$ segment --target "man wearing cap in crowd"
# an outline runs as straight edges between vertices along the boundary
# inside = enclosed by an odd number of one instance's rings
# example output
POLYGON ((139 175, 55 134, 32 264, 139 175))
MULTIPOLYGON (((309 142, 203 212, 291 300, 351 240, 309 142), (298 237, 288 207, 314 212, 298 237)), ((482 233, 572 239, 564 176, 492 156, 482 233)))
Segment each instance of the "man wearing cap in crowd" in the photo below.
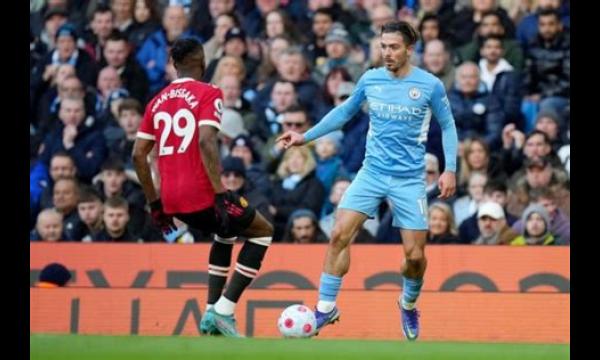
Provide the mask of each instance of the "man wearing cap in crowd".
MULTIPOLYGON (((223 52, 221 58, 213 59, 209 64, 204 75, 204 80, 208 83, 213 76, 219 61, 223 56, 232 56, 239 57, 243 61, 246 71, 246 82, 254 75, 259 65, 258 61, 248 56, 248 47, 246 41, 246 34, 240 27, 233 27, 227 31, 224 39, 223 52)), ((247 84, 246 85, 252 86, 253 84, 247 84)))
POLYGON ((344 67, 350 74, 355 82, 364 71, 364 65, 359 63, 354 62, 350 55, 352 45, 349 33, 342 24, 335 23, 329 31, 325 39, 327 57, 323 64, 318 64, 314 72, 315 78, 318 82, 322 84, 327 74, 335 67, 344 67))
POLYGON ((496 245, 509 244, 517 235, 506 223, 504 211, 500 205, 494 202, 487 202, 480 205, 477 214, 478 220, 478 224, 480 231, 480 236, 472 243, 476 245, 496 245))
POLYGON ((261 162, 261 157, 252 141, 250 137, 246 135, 239 135, 232 141, 230 151, 231 156, 238 157, 242 159, 245 166, 246 176, 250 186, 258 191, 268 198, 270 196, 271 186, 269 175, 265 170, 261 162))
POLYGON ((230 149, 233 139, 240 135, 247 135, 248 133, 244 126, 243 120, 240 114, 233 110, 225 108, 221 115, 221 128, 218 134, 219 139, 221 143, 220 152, 222 158, 229 155, 230 149))
POLYGON ((298 209, 291 214, 286 227, 286 231, 282 242, 288 242, 305 244, 314 243, 326 243, 329 241, 327 236, 324 233, 319 226, 318 221, 314 213, 308 209, 298 209))
POLYGON ((535 129, 544 132, 548 137, 553 151, 557 153, 561 147, 565 144, 566 140, 564 137, 566 132, 565 131, 563 121, 560 115, 552 110, 543 110, 538 113, 535 125, 535 129))
POLYGON ((256 208, 268 221, 272 222, 273 220, 271 213, 269 211, 270 201, 257 189, 252 187, 247 181, 247 176, 246 167, 242 158, 231 156, 227 156, 221 163, 222 168, 221 177, 221 182, 226 189, 234 192, 244 198, 256 208))
POLYGON ((55 37, 56 48, 39 61, 32 71, 31 78, 31 90, 33 96, 39 96, 50 85, 51 81, 55 76, 60 64, 68 63, 75 67, 77 77, 86 85, 94 86, 96 82, 97 72, 97 68, 95 63, 91 57, 84 51, 77 49, 77 41, 78 37, 74 26, 66 22, 57 29, 55 37))
POLYGON ((55 50, 55 39, 58 28, 62 25, 67 22, 68 14, 66 8, 59 6, 53 6, 47 8, 44 13, 43 22, 43 28, 38 36, 33 35, 33 44, 30 45, 30 52, 34 60, 31 66, 32 66, 49 52, 55 50))

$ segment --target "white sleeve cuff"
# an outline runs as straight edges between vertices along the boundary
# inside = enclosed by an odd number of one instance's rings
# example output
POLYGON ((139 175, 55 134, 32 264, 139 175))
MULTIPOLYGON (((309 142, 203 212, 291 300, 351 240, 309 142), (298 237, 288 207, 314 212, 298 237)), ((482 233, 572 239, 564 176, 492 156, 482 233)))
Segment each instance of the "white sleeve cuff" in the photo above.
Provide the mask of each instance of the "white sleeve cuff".
POLYGON ((155 140, 155 136, 151 134, 146 133, 141 131, 138 131, 136 135, 137 139, 138 138, 149 140, 155 140))
POLYGON ((218 130, 220 131, 221 129, 220 123, 214 120, 201 120, 198 122, 198 126, 207 125, 214 127, 218 130))

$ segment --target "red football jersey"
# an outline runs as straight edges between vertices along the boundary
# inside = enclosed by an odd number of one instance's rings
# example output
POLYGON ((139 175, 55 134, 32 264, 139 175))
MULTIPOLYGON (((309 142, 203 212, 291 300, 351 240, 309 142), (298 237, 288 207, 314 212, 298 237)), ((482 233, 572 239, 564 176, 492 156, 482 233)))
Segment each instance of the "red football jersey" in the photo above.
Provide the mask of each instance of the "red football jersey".
POLYGON ((179 78, 166 87, 148 103, 143 119, 138 130, 137 137, 156 141, 158 167, 161 179, 160 195, 166 213, 188 213, 198 211, 214 205, 214 190, 204 167, 199 146, 199 133, 201 125, 209 125, 220 129, 220 119, 223 107, 221 90, 214 86, 189 78, 179 78))

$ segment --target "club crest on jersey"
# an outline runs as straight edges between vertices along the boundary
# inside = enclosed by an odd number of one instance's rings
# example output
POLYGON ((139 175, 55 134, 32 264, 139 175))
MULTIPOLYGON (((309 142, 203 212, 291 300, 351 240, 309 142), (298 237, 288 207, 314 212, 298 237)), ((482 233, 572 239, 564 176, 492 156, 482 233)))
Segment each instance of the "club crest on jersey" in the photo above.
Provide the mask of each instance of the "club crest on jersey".
POLYGON ((419 89, 415 87, 414 87, 409 90, 409 97, 414 100, 420 99, 421 93, 419 89))
POLYGON ((240 197, 240 203, 242 207, 246 208, 248 206, 248 202, 244 197, 240 197))

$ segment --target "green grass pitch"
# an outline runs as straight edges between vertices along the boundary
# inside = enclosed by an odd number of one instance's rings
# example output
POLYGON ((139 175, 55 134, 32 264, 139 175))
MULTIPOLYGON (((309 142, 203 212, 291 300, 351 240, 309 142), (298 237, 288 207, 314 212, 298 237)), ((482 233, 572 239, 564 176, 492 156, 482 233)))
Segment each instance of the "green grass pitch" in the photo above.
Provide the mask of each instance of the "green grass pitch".
POLYGON ((336 360, 370 359, 447 360, 496 360, 505 359, 534 360, 569 359, 569 345, 549 344, 507 344, 424 342, 347 340, 303 339, 236 339, 196 337, 100 336, 71 335, 30 335, 30 360, 147 360, 151 359, 162 360, 222 360, 244 359, 267 360, 315 360, 319 359, 336 360))

